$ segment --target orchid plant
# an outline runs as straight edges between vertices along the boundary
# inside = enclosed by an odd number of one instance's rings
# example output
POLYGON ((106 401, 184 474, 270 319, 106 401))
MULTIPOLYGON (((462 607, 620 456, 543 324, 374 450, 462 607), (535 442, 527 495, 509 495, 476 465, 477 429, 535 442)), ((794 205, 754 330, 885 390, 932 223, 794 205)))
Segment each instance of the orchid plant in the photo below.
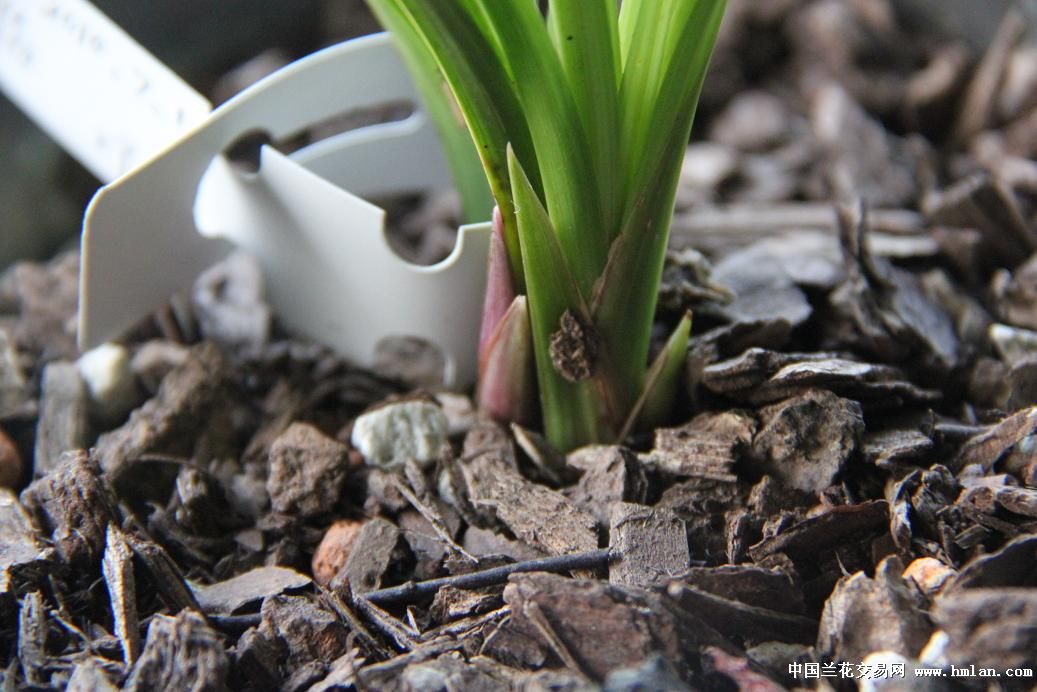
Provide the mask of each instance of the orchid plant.
POLYGON ((702 85, 725 6, 725 0, 622 0, 552 0, 544 14, 533 0, 367 0, 378 17, 395 38, 437 123, 468 214, 479 214, 485 199, 485 184, 471 175, 474 160, 480 161, 497 209, 481 347, 480 401, 496 415, 514 418, 529 414, 529 397, 538 390, 545 435, 561 451, 589 443, 617 441, 639 425, 654 424, 671 409, 690 331, 690 315, 683 318, 660 353, 649 363, 650 337, 680 169, 702 85), (535 362, 535 387, 527 364, 530 352, 535 362))

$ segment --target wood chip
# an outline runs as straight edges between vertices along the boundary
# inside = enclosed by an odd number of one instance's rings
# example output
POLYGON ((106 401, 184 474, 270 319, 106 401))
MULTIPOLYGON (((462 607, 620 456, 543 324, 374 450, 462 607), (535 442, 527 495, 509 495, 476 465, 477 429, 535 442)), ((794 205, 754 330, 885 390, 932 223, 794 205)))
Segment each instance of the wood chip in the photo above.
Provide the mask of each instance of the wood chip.
POLYGON ((826 603, 818 635, 817 648, 819 653, 839 661, 858 662, 874 651, 892 651, 908 658, 916 658, 931 635, 931 626, 924 612, 924 603, 917 592, 913 591, 902 578, 903 566, 897 558, 888 558, 877 567, 875 577, 871 578, 861 572, 846 577, 841 580, 826 603))
POLYGON ((360 532, 343 568, 331 582, 331 587, 337 591, 347 587, 354 594, 360 594, 377 589, 381 586, 388 570, 398 556, 397 552, 401 537, 399 527, 379 517, 366 522, 360 532))
POLYGON ((685 525, 671 509, 649 507, 628 503, 620 503, 614 506, 610 527, 610 547, 621 556, 609 566, 609 581, 613 584, 641 587, 647 587, 683 573, 690 567, 691 559, 685 525))
MULTIPOLYGON (((213 344, 204 344, 193 349, 190 357, 163 380, 157 395, 132 413, 130 418, 123 426, 101 436, 97 443, 97 452, 100 465, 107 475, 117 479, 148 453, 160 453, 190 458, 198 441, 198 421, 207 421, 207 429, 217 429, 229 409, 222 400, 227 385, 230 368, 218 349, 213 344)), ((225 435, 229 426, 224 426, 221 433, 225 435)))
POLYGON ((313 426, 303 423, 294 423, 275 440, 270 449, 270 470, 266 485, 273 509, 278 512, 296 514, 308 518, 327 514, 333 511, 342 493, 342 488, 350 469, 348 447, 322 433, 313 426))
POLYGON ((762 461, 764 470, 779 479, 789 487, 805 492, 816 493, 831 485, 858 447, 864 430, 863 414, 857 402, 842 398, 823 390, 811 390, 804 394, 760 410, 761 427, 753 440, 753 454, 762 461))
POLYGON ((149 626, 144 649, 129 675, 123 689, 132 692, 179 689, 217 692, 225 689, 230 666, 221 639, 197 613, 185 611, 174 617, 158 614, 153 617, 149 626))
POLYGON ((959 591, 937 598, 932 613, 934 622, 949 638, 943 654, 950 664, 961 667, 993 668, 1000 671, 1010 668, 1032 667, 1034 663, 1034 652, 1037 648, 1037 592, 1032 588, 976 588, 959 591))
POLYGON ((274 566, 265 566, 256 568, 227 580, 208 585, 194 587, 193 591, 203 611, 209 613, 232 614, 250 604, 257 603, 267 597, 303 588, 311 584, 310 578, 289 568, 274 566))
POLYGON ((529 545, 550 555, 561 555, 592 550, 598 546, 596 521, 593 515, 578 507, 562 494, 526 480, 502 461, 485 454, 463 465, 462 469, 468 488, 469 497, 474 506, 489 509, 517 537, 529 545))
POLYGON ((602 528, 609 525, 612 509, 617 503, 626 502, 642 503, 647 498, 648 482, 643 464, 631 450, 618 446, 599 445, 581 448, 569 454, 566 461, 567 465, 582 472, 578 482, 567 493, 570 499, 580 507, 594 515, 602 528))
POLYGON ((102 570, 109 596, 114 627, 114 634, 119 638, 123 653, 123 662, 131 667, 141 653, 140 624, 138 615, 136 583, 132 563, 132 553, 122 533, 114 524, 110 524, 107 529, 106 546, 102 562, 102 570))
POLYGON ((115 517, 110 490, 100 475, 95 459, 83 450, 63 455, 56 469, 45 477, 35 481, 22 492, 21 500, 38 519, 41 526, 50 536, 62 558, 71 565, 97 564, 104 550, 107 526, 115 517))

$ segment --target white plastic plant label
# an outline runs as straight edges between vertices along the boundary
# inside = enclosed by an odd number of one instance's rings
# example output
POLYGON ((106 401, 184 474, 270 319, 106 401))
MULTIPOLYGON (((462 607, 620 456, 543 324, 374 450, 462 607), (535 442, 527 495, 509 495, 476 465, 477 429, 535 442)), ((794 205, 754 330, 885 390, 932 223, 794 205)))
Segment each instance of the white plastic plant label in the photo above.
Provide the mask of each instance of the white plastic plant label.
MULTIPOLYGON (((335 45, 276 72, 209 114, 200 124, 145 162, 100 190, 91 202, 84 223, 79 340, 84 348, 91 348, 131 326, 237 245, 255 255, 267 273, 268 299, 284 324, 363 363, 371 363, 377 343, 390 336, 418 336, 440 347, 447 358, 447 384, 473 382, 476 372, 476 353, 490 225, 462 227, 455 249, 447 259, 432 267, 416 267, 400 259, 384 241, 384 211, 359 197, 418 192, 444 186, 449 178, 435 134, 397 52, 384 34, 335 45), (248 132, 262 131, 277 140, 344 113, 401 101, 415 103, 415 112, 403 121, 369 126, 319 141, 288 156, 264 145, 258 172, 246 173, 229 164, 221 152, 248 132)), ((92 151, 83 143, 69 151, 92 151)), ((0 73, 0 84, 6 91, 9 81, 0 73)), ((72 0, 63 0, 62 5, 86 5, 72 0)))
POLYGON ((6 95, 98 178, 109 182, 170 144, 182 133, 204 120, 211 109, 210 103, 144 49, 92 5, 81 0, 0 0, 0 82, 6 95))

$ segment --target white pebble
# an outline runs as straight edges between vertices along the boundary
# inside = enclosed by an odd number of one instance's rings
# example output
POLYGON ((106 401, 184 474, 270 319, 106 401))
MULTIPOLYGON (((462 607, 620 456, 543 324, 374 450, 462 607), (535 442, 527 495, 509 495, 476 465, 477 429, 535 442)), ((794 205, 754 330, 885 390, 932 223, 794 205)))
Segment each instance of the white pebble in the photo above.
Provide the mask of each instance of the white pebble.
POLYGON ((116 422, 123 420, 139 401, 140 393, 130 365, 130 357, 126 347, 113 343, 105 343, 85 353, 78 359, 76 366, 89 394, 94 414, 103 421, 116 422))
POLYGON ((407 459, 413 459, 424 467, 435 461, 447 437, 448 419, 439 406, 425 401, 409 401, 385 406, 364 414, 357 418, 354 424, 351 439, 353 446, 359 450, 368 464, 388 469, 405 463, 407 459))

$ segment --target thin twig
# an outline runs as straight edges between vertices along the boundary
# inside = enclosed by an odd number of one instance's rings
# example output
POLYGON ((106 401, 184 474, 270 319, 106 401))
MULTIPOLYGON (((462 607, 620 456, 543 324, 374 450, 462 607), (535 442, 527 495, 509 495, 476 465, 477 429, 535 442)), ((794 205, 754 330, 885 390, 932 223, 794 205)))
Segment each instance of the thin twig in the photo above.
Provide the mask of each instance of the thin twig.
POLYGON ((358 600, 362 599, 374 604, 385 605, 416 601, 434 595, 441 587, 450 586, 465 589, 471 589, 505 582, 510 575, 515 573, 541 571, 550 572, 559 572, 593 568, 605 565, 612 560, 618 558, 618 554, 613 553, 607 548, 592 551, 525 561, 470 573, 418 582, 411 582, 398 586, 369 592, 358 596, 358 600))

